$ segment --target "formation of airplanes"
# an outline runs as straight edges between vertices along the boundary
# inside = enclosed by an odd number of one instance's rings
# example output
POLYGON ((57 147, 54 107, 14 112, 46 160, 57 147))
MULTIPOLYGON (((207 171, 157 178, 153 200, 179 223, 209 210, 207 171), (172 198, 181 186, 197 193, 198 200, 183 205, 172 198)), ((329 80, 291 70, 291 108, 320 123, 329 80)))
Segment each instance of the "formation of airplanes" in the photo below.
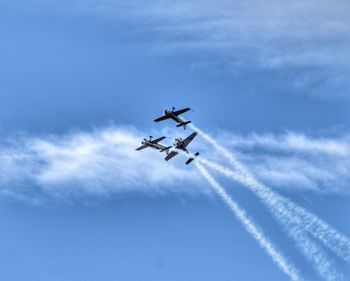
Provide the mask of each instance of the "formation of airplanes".
MULTIPOLYGON (((144 139, 141 143, 142 145, 135 150, 140 151, 149 147, 159 151, 166 153, 165 161, 168 161, 178 155, 180 151, 190 154, 187 148, 189 144, 193 141, 198 134, 197 132, 193 132, 188 136, 184 139, 180 138, 175 138, 174 149, 172 150, 173 146, 167 146, 160 143, 162 141, 167 138, 164 136, 154 139, 151 135, 148 139, 144 139)), ((170 119, 179 124, 175 127, 183 127, 185 130, 187 125, 191 123, 191 121, 185 121, 179 116, 191 110, 190 108, 185 108, 180 110, 176 110, 173 106, 172 109, 164 111, 164 115, 154 120, 154 122, 160 122, 165 120, 170 119)), ((199 151, 193 155, 186 161, 186 166, 192 162, 199 156, 199 151)))

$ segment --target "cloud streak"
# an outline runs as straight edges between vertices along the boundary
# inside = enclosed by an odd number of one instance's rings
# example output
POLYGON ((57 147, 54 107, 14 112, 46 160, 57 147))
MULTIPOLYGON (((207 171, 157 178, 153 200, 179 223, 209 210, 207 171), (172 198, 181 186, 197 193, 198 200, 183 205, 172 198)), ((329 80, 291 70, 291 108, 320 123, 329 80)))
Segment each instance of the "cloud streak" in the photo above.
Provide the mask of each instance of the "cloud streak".
POLYGON ((165 157, 155 150, 149 149, 136 153, 135 148, 139 146, 140 142, 146 135, 142 132, 130 127, 110 127, 98 129, 88 132, 77 131, 61 136, 25 137, 0 145, 0 178, 1 190, 2 194, 24 195, 28 192, 46 194, 52 196, 75 196, 88 195, 107 196, 117 193, 143 192, 148 194, 153 193, 176 192, 195 193, 191 187, 193 183, 199 180, 189 168, 176 161, 166 164, 163 159, 165 157))
POLYGON ((105 0, 101 1, 87 0, 59 1, 55 0, 47 1, 32 1, 33 9, 49 9, 91 17, 120 28, 116 29, 127 39, 122 44, 133 45, 136 50, 142 46, 142 50, 152 51, 159 55, 188 52, 193 55, 190 64, 192 69, 214 68, 228 70, 231 74, 258 73, 264 70, 266 75, 277 76, 294 91, 300 91, 319 96, 330 98, 349 97, 350 85, 347 78, 350 72, 350 57, 348 53, 350 42, 348 35, 350 31, 350 22, 349 18, 350 8, 347 1, 342 0, 304 1, 292 1, 281 3, 274 0, 263 1, 251 0, 243 3, 223 0, 213 2, 208 0, 175 1, 165 1, 153 0, 147 1, 135 0, 126 2, 105 0))
MULTIPOLYGON (((0 194, 18 197, 52 196, 65 197, 88 195, 109 196, 116 193, 139 192, 151 193, 180 192, 195 194, 209 190, 189 188, 201 180, 192 174, 192 167, 185 167, 183 161, 180 157, 166 163, 159 152, 149 149, 137 153, 133 151, 148 134, 133 127, 121 126, 110 126, 86 131, 77 131, 59 135, 26 136, 14 137, 0 141, 0 194), (174 185, 180 181, 181 185, 174 185)), ((294 192, 306 191, 348 194, 349 174, 349 146, 346 138, 311 138, 303 134, 291 133, 284 135, 253 135, 244 137, 225 132, 217 134, 217 139, 235 151, 238 160, 260 179, 277 188, 290 188, 294 192)), ((199 151, 206 158, 221 162, 221 154, 199 138, 190 146, 193 151, 199 151)), ((155 136, 161 135, 172 136, 180 133, 172 128, 166 128, 163 130, 151 132, 155 136)), ((173 140, 167 139, 164 143, 171 144, 173 140)), ((241 166, 241 172, 245 169, 241 166)))
POLYGON ((291 132, 287 132, 287 133, 280 135, 265 134, 261 135, 253 133, 247 136, 233 135, 229 133, 226 134, 227 139, 226 144, 234 148, 252 149, 257 148, 267 149, 276 151, 297 153, 298 152, 308 154, 318 154, 342 157, 346 158, 350 156, 350 136, 345 135, 339 138, 324 138, 326 137, 315 138, 309 137, 299 133, 291 132))
MULTIPOLYGON (((284 188, 298 190, 308 190, 326 194, 333 193, 349 195, 348 185, 350 184, 350 138, 348 132, 335 137, 324 136, 312 137, 304 134, 293 132, 289 132, 282 134, 252 134, 245 136, 234 134, 230 132, 219 133, 218 140, 226 147, 235 152, 237 159, 253 172, 256 178, 268 184, 277 188, 284 188)), ((213 158, 214 161, 220 158, 213 158)))

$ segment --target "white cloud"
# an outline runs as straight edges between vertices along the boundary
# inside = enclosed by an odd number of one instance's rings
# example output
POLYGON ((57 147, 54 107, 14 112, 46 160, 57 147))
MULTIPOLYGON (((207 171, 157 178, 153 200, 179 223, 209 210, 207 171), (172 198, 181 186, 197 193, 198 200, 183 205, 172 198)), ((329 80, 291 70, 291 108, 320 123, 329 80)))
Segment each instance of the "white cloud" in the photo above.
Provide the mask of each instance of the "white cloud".
MULTIPOLYGON (((17 197, 24 200, 57 197, 63 199, 79 197, 96 196, 107 197, 122 193, 164 194, 169 192, 195 195, 209 192, 198 185, 202 180, 192 167, 184 164, 185 159, 181 156, 167 163, 163 160, 164 156, 151 148, 137 153, 135 149, 148 134, 131 127, 111 127, 88 131, 77 131, 63 135, 35 137, 21 137, 14 141, 0 144, 0 194, 17 197)), ((238 159, 244 163, 259 179, 275 188, 286 188, 297 193, 306 189, 317 192, 349 194, 350 172, 350 148, 348 136, 336 138, 314 138, 301 134, 291 132, 280 135, 264 135, 252 134, 246 137, 225 132, 217 135, 218 141, 233 150, 238 159)), ((189 149, 193 152, 199 151, 202 157, 214 160, 221 163, 223 159, 216 151, 199 136, 189 149)), ((151 132, 155 135, 177 136, 179 132, 172 128, 151 132)), ((164 143, 171 144, 173 139, 166 139, 164 143)))
POLYGON ((248 51, 250 57, 255 52, 257 62, 266 67, 273 67, 289 65, 349 64, 349 57, 346 49, 342 44, 349 45, 347 35, 350 31, 350 22, 349 17, 350 7, 346 1, 339 0, 335 1, 291 1, 282 3, 277 1, 247 1, 243 3, 230 1, 213 1, 194 0, 190 1, 134 1, 129 5, 123 7, 115 1, 105 2, 104 9, 99 9, 99 13, 109 13, 115 16, 115 20, 139 21, 143 22, 142 28, 159 33, 158 43, 162 43, 164 47, 178 46, 191 48, 218 49, 229 52, 234 57, 234 51, 248 51), (337 47, 337 52, 331 52, 335 46, 337 47))
POLYGON ((257 176, 264 182, 276 187, 289 188, 301 190, 306 189, 328 193, 337 193, 350 194, 348 186, 350 182, 350 135, 345 135, 338 137, 311 137, 303 134, 290 132, 281 135, 265 134, 261 135, 257 134, 251 134, 247 136, 235 135, 228 133, 222 135, 225 145, 236 151, 238 156, 252 171, 257 176))
POLYGON ((155 193, 176 192, 192 194, 196 194, 206 190, 194 191, 193 183, 200 181, 200 177, 194 172, 192 167, 184 165, 185 160, 180 156, 167 164, 163 159, 165 155, 151 149, 147 149, 141 152, 136 152, 135 148, 139 146, 141 140, 147 135, 135 129, 123 127, 110 127, 87 132, 75 132, 62 136, 32 137, 26 137, 10 144, 1 146, 0 151, 0 187, 2 194, 24 194, 29 191, 44 195, 57 196, 74 195, 78 196, 89 195, 95 195, 106 196, 122 192, 138 192, 150 194, 155 193))
POLYGON ((132 44, 134 37, 136 52, 141 44, 143 51, 148 49, 160 54, 171 54, 181 52, 190 52, 194 59, 188 63, 194 70, 198 64, 201 70, 206 66, 211 69, 216 68, 223 69, 233 74, 251 73, 263 71, 273 76, 285 74, 283 83, 288 83, 287 87, 295 91, 302 91, 312 95, 328 98, 348 97, 350 88, 348 78, 350 71, 350 58, 348 50, 350 46, 350 39, 348 35, 350 31, 350 5, 346 0, 298 1, 287 1, 282 2, 273 0, 264 1, 252 0, 242 2, 222 0, 217 1, 201 0, 182 1, 136 0, 130 1, 98 0, 48 1, 39 0, 33 2, 35 9, 42 7, 66 13, 75 13, 107 22, 109 26, 120 25, 125 28, 119 28, 117 32, 125 32, 126 44, 132 44))
POLYGON ((346 136, 339 138, 327 138, 323 137, 319 138, 315 138, 309 137, 303 134, 292 132, 288 132, 282 135, 264 134, 266 135, 251 134, 245 137, 229 134, 229 139, 227 142, 228 145, 239 148, 257 148, 272 149, 282 151, 288 151, 292 150, 300 152, 311 153, 317 153, 333 155, 341 157, 346 157, 350 156, 350 138, 346 136))
POLYGON ((104 21, 115 23, 132 23, 128 30, 129 35, 134 32, 139 36, 137 42, 149 40, 157 50, 172 51, 183 49, 191 49, 218 50, 233 59, 240 57, 245 57, 245 62, 253 61, 261 66, 269 68, 283 67, 290 65, 298 66, 339 65, 349 66, 350 60, 348 53, 350 42, 348 35, 350 31, 350 6, 346 0, 300 1, 293 1, 281 2, 273 0, 264 1, 252 0, 242 2, 222 0, 213 2, 208 0, 174 1, 164 1, 154 0, 146 1, 136 0, 124 2, 109 0, 102 0, 44 1, 40 0, 34 2, 36 8, 41 6, 52 7, 56 10, 72 11, 97 17, 104 21), (141 36, 147 32, 154 32, 154 36, 141 36))

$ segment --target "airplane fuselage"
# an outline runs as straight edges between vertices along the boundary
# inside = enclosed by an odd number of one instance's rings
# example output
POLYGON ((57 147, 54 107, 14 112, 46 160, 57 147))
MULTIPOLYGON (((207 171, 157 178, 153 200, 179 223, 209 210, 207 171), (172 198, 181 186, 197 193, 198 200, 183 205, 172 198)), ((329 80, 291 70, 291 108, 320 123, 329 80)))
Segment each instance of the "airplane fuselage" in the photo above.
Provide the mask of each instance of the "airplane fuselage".
POLYGON ((181 139, 176 139, 176 141, 175 145, 176 149, 178 149, 186 152, 187 154, 188 152, 188 151, 185 144, 184 143, 181 139))
POLYGON ((167 115, 172 119, 178 123, 182 124, 186 122, 178 116, 174 114, 173 115, 173 111, 167 110, 165 110, 165 115, 167 115))

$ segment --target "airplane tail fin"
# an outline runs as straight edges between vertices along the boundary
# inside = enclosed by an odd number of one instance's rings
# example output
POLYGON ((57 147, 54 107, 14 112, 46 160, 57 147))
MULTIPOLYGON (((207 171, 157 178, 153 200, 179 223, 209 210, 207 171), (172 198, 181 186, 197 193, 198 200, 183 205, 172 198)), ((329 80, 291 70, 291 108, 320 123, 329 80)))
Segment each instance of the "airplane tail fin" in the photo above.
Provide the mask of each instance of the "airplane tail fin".
POLYGON ((160 152, 166 152, 166 154, 169 154, 170 150, 172 147, 173 146, 170 146, 166 147, 160 150, 160 152))
POLYGON ((186 161, 186 165, 188 165, 196 159, 200 154, 201 153, 196 152, 198 153, 195 153, 193 157, 190 158, 186 161))
POLYGON ((184 127, 185 130, 186 128, 186 126, 191 123, 193 123, 191 121, 188 121, 181 123, 175 127, 184 127))

